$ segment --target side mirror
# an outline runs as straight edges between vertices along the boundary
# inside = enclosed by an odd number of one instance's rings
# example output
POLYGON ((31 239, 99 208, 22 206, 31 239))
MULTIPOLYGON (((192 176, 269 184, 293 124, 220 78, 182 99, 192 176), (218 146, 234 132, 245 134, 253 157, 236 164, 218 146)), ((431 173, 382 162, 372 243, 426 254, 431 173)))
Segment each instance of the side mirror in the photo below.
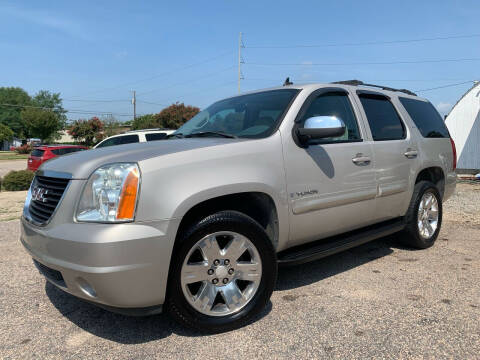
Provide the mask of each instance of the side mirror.
POLYGON ((307 119, 304 124, 303 128, 298 128, 297 131, 299 137, 305 140, 327 138, 332 137, 336 137, 344 135, 346 128, 344 123, 341 119, 334 116, 316 116, 307 119))

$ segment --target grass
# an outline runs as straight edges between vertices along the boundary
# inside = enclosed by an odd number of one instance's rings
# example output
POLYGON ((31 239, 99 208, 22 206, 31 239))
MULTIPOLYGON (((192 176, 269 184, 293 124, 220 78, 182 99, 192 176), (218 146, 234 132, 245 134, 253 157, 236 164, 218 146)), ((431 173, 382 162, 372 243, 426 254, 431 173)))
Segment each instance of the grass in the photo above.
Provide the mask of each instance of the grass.
POLYGON ((29 155, 30 154, 17 154, 16 152, 10 151, 0 151, 0 161, 3 160, 16 160, 27 159, 29 155))

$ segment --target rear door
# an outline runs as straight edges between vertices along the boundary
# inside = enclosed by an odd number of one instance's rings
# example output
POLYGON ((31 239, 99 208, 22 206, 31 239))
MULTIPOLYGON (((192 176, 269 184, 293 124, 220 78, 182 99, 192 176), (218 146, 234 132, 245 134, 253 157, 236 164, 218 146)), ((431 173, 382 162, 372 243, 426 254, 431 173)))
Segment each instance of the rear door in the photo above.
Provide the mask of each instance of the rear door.
POLYGON ((376 172, 377 190, 377 199, 375 215, 377 221, 385 220, 404 215, 411 198, 412 190, 410 185, 416 166, 418 151, 415 143, 412 139, 412 135, 390 97, 380 93, 358 90, 357 94, 362 107, 362 111, 368 125, 373 141, 374 159, 376 172))

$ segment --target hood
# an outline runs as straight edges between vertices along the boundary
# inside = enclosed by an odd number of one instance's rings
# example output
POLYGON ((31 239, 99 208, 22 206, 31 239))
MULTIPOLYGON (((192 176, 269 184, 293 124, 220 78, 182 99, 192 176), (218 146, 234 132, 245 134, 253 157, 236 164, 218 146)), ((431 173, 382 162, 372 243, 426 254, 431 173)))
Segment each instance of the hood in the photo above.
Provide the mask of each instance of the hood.
POLYGON ((87 179, 95 169, 103 165, 118 162, 139 162, 143 160, 175 153, 193 150, 200 148, 221 146, 227 144, 248 141, 247 139, 207 138, 189 138, 185 139, 176 139, 121 145, 114 146, 77 152, 57 157, 44 163, 39 169, 40 172, 58 172, 71 174, 73 179, 87 179))

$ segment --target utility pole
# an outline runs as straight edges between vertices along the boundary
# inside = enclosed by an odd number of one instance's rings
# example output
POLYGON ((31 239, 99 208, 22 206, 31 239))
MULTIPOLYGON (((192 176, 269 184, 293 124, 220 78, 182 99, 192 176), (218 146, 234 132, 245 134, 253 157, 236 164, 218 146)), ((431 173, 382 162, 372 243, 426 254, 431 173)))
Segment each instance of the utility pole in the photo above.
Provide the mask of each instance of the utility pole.
POLYGON ((136 118, 136 92, 137 91, 133 90, 133 96, 132 101, 133 107, 134 115, 133 117, 135 121, 136 118))
POLYGON ((242 56, 241 53, 241 49, 245 47, 244 46, 242 39, 242 32, 239 33, 238 52, 238 91, 240 94, 241 90, 241 81, 243 78, 241 69, 241 65, 243 62, 242 56))

